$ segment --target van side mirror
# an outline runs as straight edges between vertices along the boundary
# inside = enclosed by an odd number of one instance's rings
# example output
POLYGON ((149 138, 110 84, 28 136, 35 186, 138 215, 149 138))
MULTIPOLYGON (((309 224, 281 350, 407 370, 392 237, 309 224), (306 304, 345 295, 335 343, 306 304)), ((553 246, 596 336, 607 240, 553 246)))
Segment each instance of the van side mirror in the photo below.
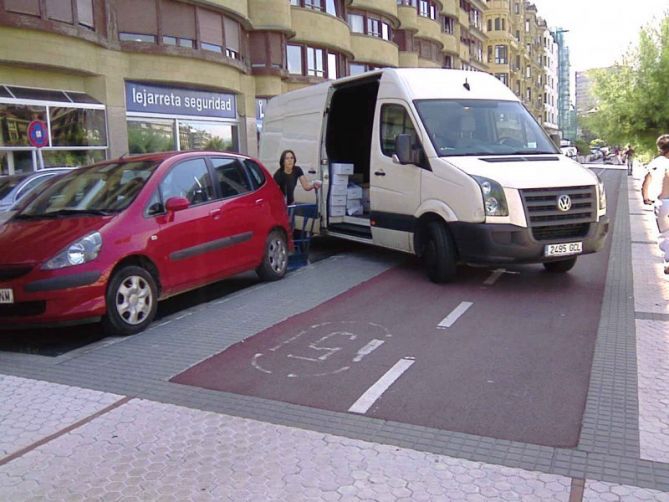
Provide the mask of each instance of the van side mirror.
POLYGON ((398 134, 395 139, 395 154, 400 164, 408 164, 413 163, 412 146, 412 139, 411 135, 407 134, 398 134))

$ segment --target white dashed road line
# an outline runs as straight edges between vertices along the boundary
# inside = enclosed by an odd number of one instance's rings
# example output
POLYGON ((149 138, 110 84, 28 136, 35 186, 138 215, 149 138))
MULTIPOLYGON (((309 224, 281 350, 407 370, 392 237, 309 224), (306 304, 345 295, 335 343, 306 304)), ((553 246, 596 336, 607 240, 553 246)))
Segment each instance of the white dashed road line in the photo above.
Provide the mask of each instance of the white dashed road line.
POLYGON ((460 317, 473 305, 473 303, 464 301, 459 304, 456 308, 437 325, 437 328, 444 329, 451 327, 457 320, 460 317))
POLYGON ((400 360, 389 370, 371 387, 349 408, 348 412, 362 414, 366 413, 369 409, 394 382, 416 361, 411 358, 404 358, 400 360))

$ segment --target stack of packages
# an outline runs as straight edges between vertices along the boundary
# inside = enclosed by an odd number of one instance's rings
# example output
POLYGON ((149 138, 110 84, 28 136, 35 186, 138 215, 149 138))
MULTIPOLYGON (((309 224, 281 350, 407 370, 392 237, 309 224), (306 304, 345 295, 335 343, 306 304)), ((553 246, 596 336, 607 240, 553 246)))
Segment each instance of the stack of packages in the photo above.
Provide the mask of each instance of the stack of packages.
POLYGON ((353 174, 355 165, 346 163, 333 163, 331 171, 329 205, 329 216, 345 216, 347 211, 347 197, 349 176, 353 174))

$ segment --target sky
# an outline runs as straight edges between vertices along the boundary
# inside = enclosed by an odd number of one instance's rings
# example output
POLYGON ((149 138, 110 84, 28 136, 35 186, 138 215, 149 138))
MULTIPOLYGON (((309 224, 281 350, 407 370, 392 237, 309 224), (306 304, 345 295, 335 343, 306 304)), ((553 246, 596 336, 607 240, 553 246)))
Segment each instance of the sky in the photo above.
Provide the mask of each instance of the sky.
POLYGON ((550 29, 560 27, 570 31, 564 35, 570 54, 571 71, 580 71, 592 68, 608 67, 620 61, 631 46, 637 47, 640 29, 650 23, 658 24, 665 14, 669 14, 669 0, 529 0, 536 5, 539 16, 545 19, 550 29))

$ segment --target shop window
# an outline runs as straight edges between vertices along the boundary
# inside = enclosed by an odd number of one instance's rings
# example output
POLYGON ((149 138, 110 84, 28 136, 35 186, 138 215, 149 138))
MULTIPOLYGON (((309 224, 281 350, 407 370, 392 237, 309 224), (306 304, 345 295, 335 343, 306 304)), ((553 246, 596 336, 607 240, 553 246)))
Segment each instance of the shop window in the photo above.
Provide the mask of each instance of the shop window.
POLYGON ((32 15, 36 16, 40 16, 40 0, 5 0, 5 10, 16 13, 32 15))
POLYGON ((50 107, 49 112, 50 126, 52 146, 103 146, 107 144, 105 121, 105 114, 104 110, 94 109, 87 109, 67 107, 50 107))
POLYGON ((79 167, 93 164, 105 160, 105 149, 91 150, 60 150, 43 149, 42 152, 44 163, 46 167, 79 167))
POLYGON ((237 127, 232 124, 202 121, 191 121, 179 120, 178 127, 180 150, 199 150, 222 151, 238 151, 238 140, 237 127))
POLYGON ((165 120, 128 120, 128 131, 129 153, 145 153, 175 150, 174 128, 173 121, 165 120))
POLYGON ((161 29, 163 36, 163 44, 190 48, 195 48, 196 32, 195 8, 191 5, 173 1, 162 0, 161 7, 161 29))
POLYGON ((30 122, 34 120, 47 120, 46 106, 33 106, 4 104, 0 103, 0 143, 4 146, 31 146, 28 138, 27 129, 30 122))
POLYGON ((156 4, 155 0, 116 0, 117 21, 120 41, 132 41, 139 42, 156 43, 157 39, 157 17, 156 4))

